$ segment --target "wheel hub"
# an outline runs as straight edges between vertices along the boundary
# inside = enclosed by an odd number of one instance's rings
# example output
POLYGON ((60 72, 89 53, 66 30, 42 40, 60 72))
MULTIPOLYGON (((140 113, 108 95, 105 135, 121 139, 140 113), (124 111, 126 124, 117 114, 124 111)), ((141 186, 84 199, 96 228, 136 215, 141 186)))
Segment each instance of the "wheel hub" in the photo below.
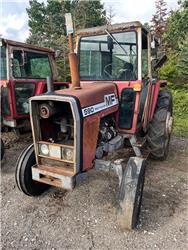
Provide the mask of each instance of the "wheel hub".
POLYGON ((173 119, 173 117, 172 117, 170 112, 167 113, 166 122, 166 135, 170 135, 172 131, 173 119))

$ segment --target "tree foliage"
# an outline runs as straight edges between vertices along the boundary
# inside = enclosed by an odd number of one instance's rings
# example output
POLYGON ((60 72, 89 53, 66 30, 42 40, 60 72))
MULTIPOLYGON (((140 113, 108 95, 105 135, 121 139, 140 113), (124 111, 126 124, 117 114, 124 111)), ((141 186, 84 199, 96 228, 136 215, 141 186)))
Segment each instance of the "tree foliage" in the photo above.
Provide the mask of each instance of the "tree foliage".
POLYGON ((29 19, 29 23, 30 35, 27 41, 29 43, 52 48, 56 50, 60 50, 61 52, 60 56, 57 61, 60 77, 62 80, 66 80, 69 76, 69 71, 67 55, 68 51, 68 46, 66 36, 65 13, 71 12, 73 17, 75 30, 76 29, 84 28, 103 25, 106 21, 105 17, 102 14, 103 10, 103 6, 99 0, 92 1, 92 0, 85 1, 77 0, 68 1, 64 0, 47 0, 46 4, 43 2, 39 2, 36 0, 29 0, 29 6, 27 9, 29 19))
POLYGON ((164 34, 164 40, 168 49, 167 51, 168 57, 168 61, 166 65, 161 69, 160 73, 161 77, 173 82, 176 82, 176 84, 184 84, 184 85, 188 83, 188 27, 188 0, 184 0, 179 2, 179 9, 171 13, 168 19, 166 32, 164 34))
POLYGON ((172 12, 169 18, 168 19, 167 26, 167 30, 164 35, 164 37, 167 47, 177 52, 179 49, 179 45, 180 47, 183 40, 184 40, 185 36, 188 31, 188 0, 184 1, 181 1, 180 4, 180 8, 177 10, 172 12))
POLYGON ((154 3, 156 3, 156 12, 153 16, 151 21, 152 23, 151 29, 156 36, 160 39, 161 44, 163 44, 163 35, 166 30, 167 22, 167 11, 166 2, 163 0, 158 0, 154 3))

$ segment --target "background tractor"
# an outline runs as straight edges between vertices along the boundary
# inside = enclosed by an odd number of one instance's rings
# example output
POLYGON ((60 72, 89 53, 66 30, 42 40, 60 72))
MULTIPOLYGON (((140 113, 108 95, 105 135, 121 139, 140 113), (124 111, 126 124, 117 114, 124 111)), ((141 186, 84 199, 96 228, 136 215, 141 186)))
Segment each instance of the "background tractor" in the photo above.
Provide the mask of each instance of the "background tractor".
POLYGON ((49 76, 53 79, 54 85, 54 89, 59 89, 63 88, 68 87, 68 83, 58 82, 57 79, 57 73, 55 61, 55 53, 53 50, 32 45, 13 41, 5 39, 0 39, 0 49, 1 61, 0 65, 1 69, 0 77, 1 95, 1 112, 2 128, 11 128, 15 129, 26 128, 30 126, 29 119, 29 103, 28 99, 33 96, 43 93, 47 91, 46 81, 46 77, 49 76))
POLYGON ((157 64, 162 64, 155 59, 155 64, 152 68, 151 52, 151 43, 156 51, 155 40, 151 39, 151 34, 144 28, 140 22, 132 22, 86 29, 77 32, 77 54, 73 49, 71 17, 68 15, 66 19, 70 51, 69 58, 72 81, 71 88, 53 91, 50 87, 47 93, 30 98, 30 114, 33 137, 33 143, 22 152, 17 162, 16 173, 16 181, 20 190, 27 195, 34 196, 40 195, 51 186, 61 187, 71 191, 79 180, 83 178, 91 168, 110 170, 114 170, 119 179, 119 184, 117 200, 117 218, 122 228, 133 229, 138 224, 144 183, 145 164, 148 154, 157 159, 163 160, 167 157, 172 125, 172 97, 170 93, 159 88, 165 84, 152 76, 152 69, 157 68, 157 64), (127 140, 132 147, 134 154, 127 162, 124 158, 112 161, 107 157, 117 150, 127 146, 127 140), (147 146, 147 154, 142 152, 147 146))

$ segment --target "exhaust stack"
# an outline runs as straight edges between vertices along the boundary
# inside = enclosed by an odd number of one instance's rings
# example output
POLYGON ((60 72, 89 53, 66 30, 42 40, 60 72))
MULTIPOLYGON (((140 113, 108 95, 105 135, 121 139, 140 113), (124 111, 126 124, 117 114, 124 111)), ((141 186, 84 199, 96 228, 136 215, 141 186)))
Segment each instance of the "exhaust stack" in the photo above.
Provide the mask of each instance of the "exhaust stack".
POLYGON ((54 88, 53 89, 52 77, 51 76, 47 76, 46 81, 47 79, 47 92, 53 92, 54 88))
POLYGON ((74 51, 73 40, 73 26, 71 13, 66 13, 65 16, 67 32, 68 36, 69 52, 69 61, 71 77, 72 84, 72 88, 77 89, 81 89, 80 82, 80 80, 78 68, 78 60, 77 55, 74 51))

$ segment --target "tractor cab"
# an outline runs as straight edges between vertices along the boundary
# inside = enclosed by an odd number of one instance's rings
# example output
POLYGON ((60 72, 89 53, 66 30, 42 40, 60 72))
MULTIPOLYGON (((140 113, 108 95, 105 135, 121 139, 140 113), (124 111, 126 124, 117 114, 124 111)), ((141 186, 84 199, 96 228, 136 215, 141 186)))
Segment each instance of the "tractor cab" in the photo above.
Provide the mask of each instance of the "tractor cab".
POLYGON ((57 72, 54 58, 55 58, 53 50, 36 46, 4 39, 0 39, 0 50, 1 62, 0 66, 1 68, 0 76, 1 96, 1 111, 3 126, 7 126, 13 128, 19 128, 24 127, 29 125, 29 106, 28 99, 33 96, 39 94, 43 93, 47 91, 46 82, 46 77, 49 76, 53 79, 54 83, 54 88, 57 89, 68 87, 68 84, 64 83, 57 82, 57 72))
MULTIPOLYGON (((119 122, 119 126, 120 130, 135 133, 138 128, 141 127, 141 123, 144 122, 146 127, 151 116, 143 117, 144 109, 146 98, 151 94, 147 92, 151 90, 151 85, 157 83, 152 80, 151 53, 151 44, 155 49, 155 55, 156 53, 157 40, 152 41, 150 32, 139 22, 130 22, 126 23, 92 28, 81 30, 77 32, 78 37, 77 48, 79 59, 79 70, 81 83, 88 82, 104 82, 113 81, 117 86, 120 99, 119 122)), ((154 108, 149 108, 149 104, 148 107, 145 107, 145 112, 152 112, 154 108)), ((159 83, 154 87, 159 88, 159 83)))

